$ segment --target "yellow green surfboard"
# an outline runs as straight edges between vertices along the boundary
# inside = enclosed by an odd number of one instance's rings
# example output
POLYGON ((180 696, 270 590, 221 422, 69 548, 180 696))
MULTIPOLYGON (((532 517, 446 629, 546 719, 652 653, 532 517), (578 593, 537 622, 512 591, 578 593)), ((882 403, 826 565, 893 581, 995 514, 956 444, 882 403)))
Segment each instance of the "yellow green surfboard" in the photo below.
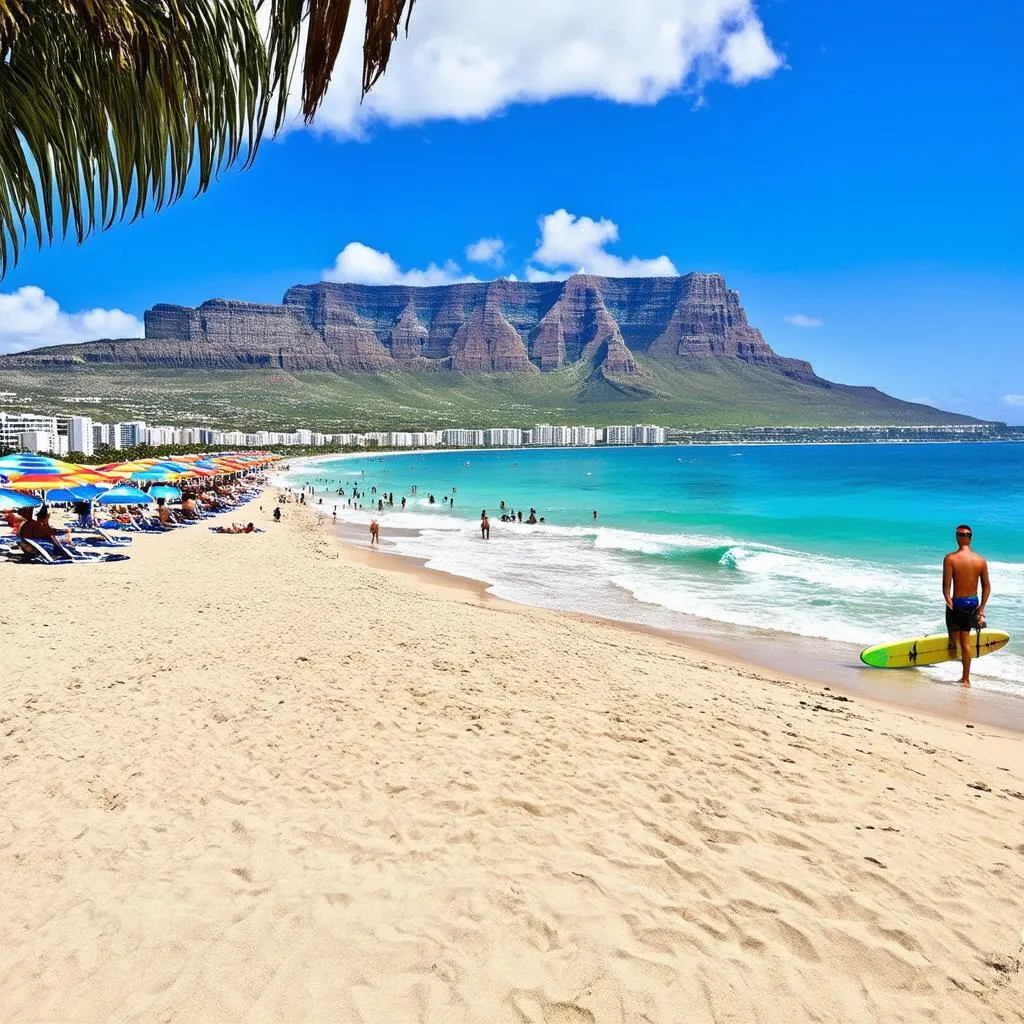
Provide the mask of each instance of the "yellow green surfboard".
MULTIPOLYGON (((862 651, 860 657, 865 664, 879 668, 900 668, 930 665, 952 660, 959 660, 961 656, 958 644, 953 653, 949 649, 948 633, 941 633, 876 645, 862 651)), ((1004 647, 1010 639, 1008 633, 995 629, 985 628, 972 631, 970 639, 972 652, 976 657, 992 653, 1004 647)))

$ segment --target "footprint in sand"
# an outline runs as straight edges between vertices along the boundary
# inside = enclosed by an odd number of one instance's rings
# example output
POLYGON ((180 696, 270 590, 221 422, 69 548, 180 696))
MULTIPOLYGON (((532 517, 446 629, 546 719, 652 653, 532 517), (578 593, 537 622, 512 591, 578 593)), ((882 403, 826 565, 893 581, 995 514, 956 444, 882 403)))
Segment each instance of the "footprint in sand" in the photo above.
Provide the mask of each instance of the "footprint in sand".
POLYGON ((596 1019, 591 1012, 574 1004, 566 1003, 546 1004, 542 1009, 545 1024, 595 1024, 596 1019))

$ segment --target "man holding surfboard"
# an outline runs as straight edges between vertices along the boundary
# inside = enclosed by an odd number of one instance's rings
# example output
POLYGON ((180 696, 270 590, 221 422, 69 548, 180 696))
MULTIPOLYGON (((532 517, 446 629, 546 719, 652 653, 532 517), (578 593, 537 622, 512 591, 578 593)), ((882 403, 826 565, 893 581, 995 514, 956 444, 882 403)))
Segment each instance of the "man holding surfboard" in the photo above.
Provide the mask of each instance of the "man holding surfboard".
POLYGON ((983 557, 971 550, 973 532, 970 526, 961 523, 956 529, 957 550, 946 555, 943 562, 943 595, 946 605, 946 622, 949 638, 949 647, 951 654, 959 644, 962 663, 961 686, 970 687, 970 670, 972 655, 970 632, 985 626, 984 610, 991 592, 987 562, 983 557), (978 596, 979 581, 982 589, 980 603, 978 596))

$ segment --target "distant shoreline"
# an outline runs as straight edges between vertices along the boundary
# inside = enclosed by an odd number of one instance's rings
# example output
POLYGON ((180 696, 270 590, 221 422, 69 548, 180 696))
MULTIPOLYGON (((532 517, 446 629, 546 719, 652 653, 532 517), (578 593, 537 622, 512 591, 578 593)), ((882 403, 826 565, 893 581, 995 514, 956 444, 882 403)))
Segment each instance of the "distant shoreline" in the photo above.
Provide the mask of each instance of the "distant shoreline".
MULTIPOLYGON (((369 448, 353 451, 326 452, 322 454, 297 456, 288 460, 290 464, 312 464, 323 461, 381 456, 505 452, 556 451, 587 451, 598 450, 686 448, 719 447, 852 447, 863 446, 894 445, 1016 444, 1024 442, 1024 436, 1019 438, 949 439, 907 439, 828 441, 704 441, 700 442, 670 441, 655 445, 611 445, 605 444, 565 446, 543 445, 458 448, 437 447, 431 448, 369 448)), ((295 472, 294 467, 285 472, 295 472)))

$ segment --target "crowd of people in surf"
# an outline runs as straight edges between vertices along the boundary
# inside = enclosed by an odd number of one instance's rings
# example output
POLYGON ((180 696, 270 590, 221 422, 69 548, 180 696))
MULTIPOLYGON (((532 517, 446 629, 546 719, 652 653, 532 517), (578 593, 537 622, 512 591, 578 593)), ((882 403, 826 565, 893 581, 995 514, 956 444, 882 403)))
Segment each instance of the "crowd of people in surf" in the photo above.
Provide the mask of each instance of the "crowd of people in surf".
MULTIPOLYGON (((368 490, 357 482, 352 484, 351 493, 344 487, 333 488, 330 478, 319 478, 312 484, 304 485, 295 492, 290 488, 280 496, 279 501, 285 503, 294 501, 302 505, 311 504, 317 493, 317 484, 327 485, 324 489, 329 492, 328 503, 331 495, 345 500, 345 508, 363 510, 367 505, 371 511, 383 512, 387 509, 406 509, 408 500, 404 495, 397 500, 393 491, 378 490, 377 486, 371 485, 368 490), (311 500, 307 503, 307 495, 311 500)), ((546 517, 538 516, 536 508, 532 507, 526 513, 521 509, 515 509, 502 500, 499 504, 501 522, 534 525, 544 523, 546 517)), ((426 505, 454 508, 456 503, 457 488, 452 486, 450 495, 444 494, 439 500, 435 494, 427 493, 426 505)), ((418 485, 412 485, 409 490, 410 498, 418 498, 418 485)), ((316 497, 317 506, 324 506, 324 496, 316 497)), ((333 514, 336 519, 340 503, 333 506, 333 514)), ((482 510, 481 517, 487 519, 486 510, 482 510)), ((593 515, 597 518, 596 510, 593 515)))
MULTIPOLYGON (((335 482, 328 477, 322 477, 296 489, 289 488, 279 496, 279 503, 284 504, 293 502, 307 506, 315 504, 325 512, 333 497, 339 500, 332 507, 332 518, 336 521, 342 498, 345 508, 380 513, 397 508, 404 511, 410 503, 419 502, 418 485, 410 485, 408 498, 402 494, 397 500, 393 491, 380 489, 375 485, 366 486, 365 482, 355 481, 349 486, 336 487, 335 482), (318 496, 318 489, 324 492, 318 496)), ((499 503, 500 522, 508 524, 537 525, 546 523, 545 516, 539 516, 535 507, 531 507, 526 511, 514 508, 502 499, 499 503)), ((425 505, 455 508, 458 488, 452 486, 450 494, 441 495, 440 499, 433 493, 427 493, 425 505)), ((490 536, 490 519, 486 509, 482 509, 480 521, 481 539, 488 540, 490 536)), ((370 525, 370 545, 379 544, 380 526, 377 518, 372 518, 370 525)), ((592 514, 594 520, 598 520, 598 513, 595 509, 592 514)), ((275 518, 279 518, 281 509, 275 509, 275 518)))
MULTIPOLYGON (((369 503, 371 510, 375 504, 377 512, 383 512, 386 508, 395 508, 395 493, 382 491, 378 494, 377 486, 370 487, 369 495, 365 490, 360 491, 358 485, 353 485, 351 497, 344 488, 338 488, 335 493, 337 497, 346 499, 346 507, 352 509, 364 509, 364 501, 369 503)), ((312 500, 306 503, 307 493, 311 499, 316 496, 316 488, 312 485, 303 485, 296 494, 290 487, 278 497, 281 504, 294 502, 303 505, 312 504, 312 500)), ((403 495, 400 499, 399 507, 404 511, 408 501, 403 495)), ((321 495, 317 500, 317 506, 324 506, 324 499, 321 495)), ((334 504, 333 511, 335 518, 340 504, 334 504)), ((435 500, 434 496, 430 494, 429 503, 434 504, 435 500)), ((451 507, 454 507, 454 497, 451 498, 451 507)), ((414 495, 416 488, 410 489, 414 495)), ((449 502, 446 496, 445 503, 449 502)))

